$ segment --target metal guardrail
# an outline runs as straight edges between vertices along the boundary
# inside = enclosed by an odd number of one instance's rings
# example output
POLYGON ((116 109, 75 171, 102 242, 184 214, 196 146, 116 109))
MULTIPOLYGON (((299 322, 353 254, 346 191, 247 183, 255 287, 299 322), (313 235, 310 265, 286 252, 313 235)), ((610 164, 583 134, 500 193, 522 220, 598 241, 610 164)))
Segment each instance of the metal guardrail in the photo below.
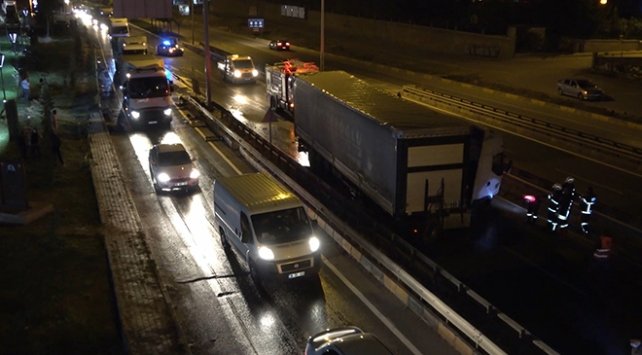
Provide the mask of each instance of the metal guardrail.
POLYGON ((539 134, 539 140, 548 141, 555 140, 556 143, 575 150, 579 146, 584 148, 584 151, 576 153, 586 157, 587 152, 592 152, 597 158, 609 160, 609 165, 614 166, 613 158, 619 159, 618 165, 621 170, 642 172, 642 149, 593 134, 574 129, 558 124, 479 103, 462 98, 428 89, 420 88, 413 86, 404 86, 402 92, 404 98, 424 104, 429 103, 475 115, 475 119, 484 125, 515 134, 515 129, 527 129, 532 138, 539 134))
MULTIPOLYGON (((257 168, 267 169, 285 182, 311 206, 315 215, 322 216, 322 224, 329 229, 329 235, 341 237, 336 241, 357 259, 368 255, 368 261, 362 261, 363 265, 372 272, 372 268, 379 268, 379 275, 390 275, 387 279, 402 285, 395 291, 409 293, 417 300, 413 302, 425 309, 421 312, 437 313, 444 325, 449 325, 455 328, 457 332, 449 335, 458 334, 469 342, 473 353, 480 349, 489 354, 506 354, 504 350, 425 287, 402 267, 344 223, 301 186, 291 176, 300 176, 306 174, 296 169, 302 169, 296 162, 273 146, 263 138, 234 118, 232 114, 218 105, 214 105, 212 112, 191 96, 182 97, 182 101, 191 105, 198 115, 204 117, 209 128, 213 131, 228 137, 229 143, 240 148, 243 153, 258 162, 257 168)), ((466 296, 469 300, 482 307, 488 317, 493 317, 510 329, 520 329, 520 332, 512 332, 532 347, 530 353, 538 353, 557 354, 551 348, 533 336, 524 328, 505 314, 501 313, 492 305, 420 252, 400 237, 392 237, 396 246, 404 251, 403 255, 410 254, 414 263, 418 263, 446 280, 455 287, 457 293, 466 296)))

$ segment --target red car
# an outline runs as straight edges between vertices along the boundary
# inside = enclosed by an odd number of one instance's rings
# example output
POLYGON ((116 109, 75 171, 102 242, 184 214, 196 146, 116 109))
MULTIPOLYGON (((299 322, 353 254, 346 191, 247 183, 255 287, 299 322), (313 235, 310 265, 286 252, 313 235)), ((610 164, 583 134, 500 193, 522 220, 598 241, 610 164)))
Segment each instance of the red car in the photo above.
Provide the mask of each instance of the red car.
POLYGON ((279 50, 283 50, 287 51, 290 50, 290 42, 286 40, 273 40, 269 42, 269 47, 270 49, 279 50))

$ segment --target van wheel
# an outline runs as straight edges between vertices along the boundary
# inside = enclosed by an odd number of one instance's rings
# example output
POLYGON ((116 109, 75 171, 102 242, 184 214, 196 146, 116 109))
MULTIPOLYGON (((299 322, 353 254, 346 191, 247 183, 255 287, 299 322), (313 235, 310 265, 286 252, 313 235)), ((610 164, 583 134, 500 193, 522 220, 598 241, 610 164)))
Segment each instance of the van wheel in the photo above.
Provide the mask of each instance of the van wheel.
POLYGON ((230 246, 225 236, 224 232, 222 228, 219 228, 219 235, 221 240, 221 244, 222 244, 224 250, 229 250, 230 246))

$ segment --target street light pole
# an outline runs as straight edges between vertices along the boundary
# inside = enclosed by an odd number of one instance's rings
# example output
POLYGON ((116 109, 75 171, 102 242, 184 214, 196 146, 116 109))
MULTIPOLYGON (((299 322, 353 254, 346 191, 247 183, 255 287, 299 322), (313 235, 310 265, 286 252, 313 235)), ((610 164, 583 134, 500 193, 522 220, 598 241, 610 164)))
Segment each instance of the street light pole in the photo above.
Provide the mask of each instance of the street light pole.
POLYGON ((194 33, 195 33, 194 13, 195 8, 194 7, 194 0, 190 0, 191 16, 191 20, 192 38, 192 44, 193 46, 195 42, 194 33))
POLYGON ((7 102, 6 101, 6 94, 4 81, 3 72, 3 68, 5 57, 5 55, 1 53, 0 54, 0 75, 2 87, 3 95, 3 103, 7 102))
POLYGON ((321 0, 321 11, 320 38, 320 65, 319 67, 322 72, 324 69, 324 25, 325 19, 324 20, 325 9, 324 11, 325 5, 324 7, 325 0, 321 0))
POLYGON ((204 49, 205 71, 205 80, 206 98, 206 102, 208 106, 211 101, 210 78, 211 80, 211 57, 209 39, 208 16, 209 9, 208 2, 210 0, 203 0, 203 10, 204 32, 204 49))

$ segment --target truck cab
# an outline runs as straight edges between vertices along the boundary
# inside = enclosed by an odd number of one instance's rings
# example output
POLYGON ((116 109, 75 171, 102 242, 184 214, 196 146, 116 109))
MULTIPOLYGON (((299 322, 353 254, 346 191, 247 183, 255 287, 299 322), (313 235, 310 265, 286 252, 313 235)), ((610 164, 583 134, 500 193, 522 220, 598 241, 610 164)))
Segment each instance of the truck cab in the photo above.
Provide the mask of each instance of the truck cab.
POLYGON ((255 83, 259 73, 258 73, 250 56, 242 56, 234 54, 226 56, 218 65, 219 69, 223 71, 223 80, 236 83, 255 83))
POLYGON ((123 56, 118 69, 120 73, 122 85, 120 86, 123 96, 123 112, 132 126, 141 128, 155 126, 169 128, 172 118, 171 84, 166 75, 162 59, 150 59, 146 56, 123 56))
POLYGON ((213 193, 215 221, 223 247, 227 250, 232 250, 247 267, 254 282, 258 287, 265 279, 290 280, 308 277, 316 277, 320 267, 320 240, 315 236, 313 227, 299 198, 269 175, 261 172, 230 177, 221 177, 214 182, 213 193))

